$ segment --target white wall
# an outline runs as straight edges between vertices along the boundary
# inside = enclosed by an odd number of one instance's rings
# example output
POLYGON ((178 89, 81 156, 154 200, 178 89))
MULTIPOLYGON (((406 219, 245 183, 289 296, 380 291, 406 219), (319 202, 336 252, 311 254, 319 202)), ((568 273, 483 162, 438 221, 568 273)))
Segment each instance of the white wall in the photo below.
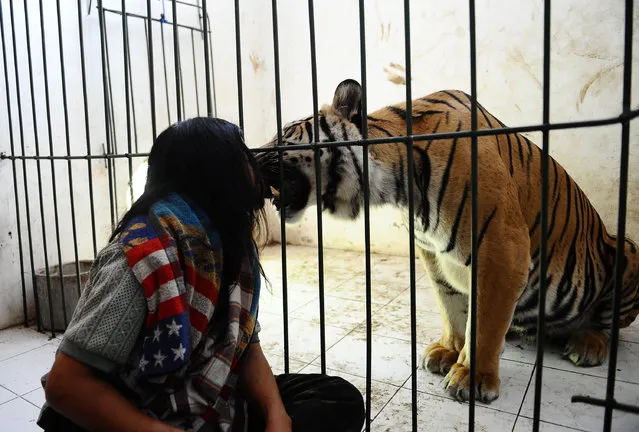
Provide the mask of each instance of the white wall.
MULTIPOLYGON (((552 21, 551 122, 592 119, 617 115, 621 107, 624 1, 566 0, 553 3, 552 21)), ((477 0, 478 94, 483 105, 510 126, 540 123, 542 112, 543 1, 477 0)), ((453 0, 446 2, 411 2, 413 96, 418 97, 443 88, 470 89, 467 1, 453 0)), ((276 133, 271 2, 245 0, 241 2, 242 62, 245 134, 250 147, 261 146, 276 133)), ((551 154, 564 165, 589 196, 613 232, 616 227, 620 127, 614 126, 551 133, 551 154)), ((366 33, 369 111, 405 98, 405 87, 394 82, 401 81, 404 53, 403 2, 396 0, 366 0, 366 33)), ((319 103, 330 103, 335 86, 344 78, 360 78, 358 1, 321 0, 315 2, 319 103)), ((312 113, 312 103, 307 2, 278 0, 282 117, 284 123, 312 113)), ((0 328, 22 320, 21 283, 11 161, 0 161, 0 230, 0 328)), ((209 1, 213 38, 215 93, 218 116, 238 122, 233 0, 209 1)), ((70 122, 71 154, 86 154, 75 2, 65 2, 62 15, 70 122)), ((88 1, 82 1, 89 96, 91 151, 100 155, 105 138, 98 16, 95 9, 87 14, 88 1)), ((144 25, 131 19, 131 53, 140 151, 147 151, 151 145, 150 110, 144 25)), ((45 40, 49 72, 53 145, 55 154, 66 154, 54 2, 45 2, 45 40)), ((27 251, 27 226, 31 226, 35 268, 42 268, 44 260, 36 163, 27 161, 29 201, 25 200, 21 161, 17 163, 23 245, 27 251), (25 204, 29 202, 31 217, 27 225, 25 204)), ((122 64, 122 36, 120 16, 108 15, 107 20, 119 153, 126 152, 126 126, 122 64)), ((49 154, 42 67, 41 43, 37 0, 28 0, 38 135, 42 154, 49 154)), ((371 211, 372 250, 407 255, 407 234, 400 217, 392 208, 371 211)), ((34 155, 35 147, 29 88, 22 1, 14 1, 19 72, 26 153, 34 155)), ((80 259, 92 257, 86 160, 72 162, 80 259)), ((62 260, 74 259, 66 160, 55 162, 62 260)), ((327 215, 324 219, 324 246, 362 250, 363 246, 363 221, 339 222, 327 215)), ((92 162, 99 248, 104 245, 110 231, 107 171, 102 161, 92 162)), ((628 211, 628 231, 635 239, 639 238, 637 128, 632 129, 628 211)), ((50 264, 57 263, 50 162, 41 162, 48 255, 50 264)), ((155 25, 156 108, 159 131, 168 125, 159 25, 155 25)), ((317 235, 314 206, 300 224, 287 226, 287 238, 290 243, 315 244, 317 235)), ((117 160, 119 214, 127 207, 128 168, 126 160, 117 160)), ((187 116, 197 115, 192 63, 184 62, 187 116)), ((165 31, 171 121, 175 121, 171 28, 165 31)), ((10 97, 14 126, 18 124, 12 47, 8 46, 10 97)), ((10 152, 7 110, 0 110, 0 152, 10 152)), ((204 108, 203 58, 196 56, 201 113, 204 108)), ((193 9, 180 6, 180 24, 199 25, 193 9)), ((11 40, 8 1, 1 2, 8 45, 11 40)), ((126 3, 129 11, 145 14, 146 1, 131 0, 126 3)), ((278 218, 270 211, 271 231, 276 240, 280 238, 278 218)), ((190 34, 180 32, 180 48, 184 54, 190 47, 190 34)), ((31 293, 29 253, 25 255, 27 291, 31 293)), ((160 17, 161 0, 153 0, 153 16, 160 17)), ((638 68, 635 61, 633 93, 636 102, 638 68)), ((121 2, 108 0, 104 6, 119 10, 121 2)), ((0 86, 0 107, 5 105, 5 86, 0 86)), ((201 39, 195 38, 196 51, 203 52, 201 39)), ((18 147, 20 143, 17 127, 13 127, 18 147)), ((635 59, 639 45, 635 29, 635 59)), ((32 297, 29 293, 30 313, 33 317, 32 297)), ((165 2, 169 20, 171 2, 165 2)), ((541 145, 538 134, 530 135, 541 145)), ((6 82, 2 69, 0 83, 6 82)))

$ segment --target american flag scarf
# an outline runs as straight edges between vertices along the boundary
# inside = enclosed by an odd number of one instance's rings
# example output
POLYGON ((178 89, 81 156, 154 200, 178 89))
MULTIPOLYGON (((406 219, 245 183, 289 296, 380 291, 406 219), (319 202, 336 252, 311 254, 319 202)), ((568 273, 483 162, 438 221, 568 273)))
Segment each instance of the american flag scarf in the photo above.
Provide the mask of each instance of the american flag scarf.
POLYGON ((137 216, 128 223, 120 237, 129 265, 144 290, 148 312, 142 332, 142 352, 139 364, 139 376, 154 383, 184 382, 168 392, 158 408, 172 417, 185 416, 188 420, 185 429, 196 431, 209 424, 217 424, 222 431, 237 430, 237 424, 246 425, 246 418, 234 418, 245 414, 244 404, 236 410, 235 392, 242 354, 249 343, 255 327, 260 284, 256 263, 245 262, 238 283, 228 288, 228 295, 220 296, 223 259, 221 240, 206 215, 193 204, 177 194, 173 194, 151 206, 147 214, 137 216), (206 336, 208 327, 215 311, 218 298, 224 299, 226 312, 224 341, 211 345, 206 336), (189 361, 195 351, 201 357, 205 351, 206 364, 197 366, 198 375, 187 383, 182 379, 189 376, 189 361), (207 401, 208 406, 202 410, 201 400, 207 401))

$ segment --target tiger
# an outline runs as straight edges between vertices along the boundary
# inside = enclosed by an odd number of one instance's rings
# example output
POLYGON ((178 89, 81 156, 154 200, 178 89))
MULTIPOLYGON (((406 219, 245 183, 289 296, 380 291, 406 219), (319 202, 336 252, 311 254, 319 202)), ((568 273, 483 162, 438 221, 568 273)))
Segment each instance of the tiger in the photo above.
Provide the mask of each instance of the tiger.
MULTIPOLYGON (((459 401, 469 400, 470 371, 471 211, 471 137, 459 137, 442 139, 413 139, 413 177, 409 178, 407 145, 401 142, 367 145, 370 206, 390 205, 409 215, 409 182, 413 183, 414 244, 434 292, 443 324, 440 340, 425 347, 418 367, 443 376, 444 391, 459 401)), ((507 335, 514 331, 533 336, 536 332, 540 291, 541 148, 519 133, 477 136, 478 190, 476 366, 476 399, 487 404, 499 397, 499 363, 507 335)), ((580 187, 554 158, 548 157, 547 260, 545 334, 565 342, 564 356, 576 365, 585 367, 599 365, 606 359, 612 324, 616 237, 608 232, 601 218, 580 187)), ((342 219, 355 220, 364 206, 363 145, 260 152, 257 156, 269 196, 288 224, 298 221, 308 207, 316 203, 316 150, 319 158, 322 210, 342 219), (280 184, 281 165, 284 182, 280 184), (284 160, 280 166, 278 152, 284 160)), ((441 90, 412 101, 412 132, 419 135, 471 130, 471 96, 460 90, 441 90)), ((332 103, 318 110, 318 142, 362 141, 362 87, 356 80, 346 79, 337 86, 332 103)), ((627 328, 639 313, 639 260, 636 243, 627 237, 623 243, 624 265, 619 323, 627 328)), ((370 139, 406 136, 406 102, 380 108, 365 117, 370 139)), ((314 115, 287 124, 281 129, 282 146, 314 143, 314 115)), ((507 127, 477 102, 477 128, 481 130, 507 127)), ((275 137, 261 147, 275 147, 279 140, 275 137)))

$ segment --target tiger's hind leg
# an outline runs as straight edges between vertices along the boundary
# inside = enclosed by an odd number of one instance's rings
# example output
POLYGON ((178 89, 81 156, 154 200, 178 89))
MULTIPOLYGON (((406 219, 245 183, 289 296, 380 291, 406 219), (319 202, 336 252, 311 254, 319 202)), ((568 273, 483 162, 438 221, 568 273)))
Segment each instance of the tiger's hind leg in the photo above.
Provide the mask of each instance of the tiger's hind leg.
POLYGON ((576 366, 588 367, 601 365, 607 356, 610 333, 606 330, 596 330, 580 330, 574 333, 569 339, 565 346, 563 354, 566 357, 576 366))
POLYGON ((581 328, 576 328, 570 335, 564 349, 563 356, 569 360, 575 365, 581 367, 589 367, 601 365, 607 357, 608 351, 608 346, 611 334, 613 310, 612 302, 610 297, 603 297, 594 311, 591 317, 581 324, 581 328))
POLYGON ((464 335, 467 318, 467 307, 468 297, 464 294, 454 290, 446 281, 438 266, 434 254, 420 249, 420 256, 432 285, 443 322, 443 331, 440 340, 427 346, 424 350, 420 363, 421 367, 437 374, 446 375, 452 366, 457 362, 459 354, 464 345, 464 335))

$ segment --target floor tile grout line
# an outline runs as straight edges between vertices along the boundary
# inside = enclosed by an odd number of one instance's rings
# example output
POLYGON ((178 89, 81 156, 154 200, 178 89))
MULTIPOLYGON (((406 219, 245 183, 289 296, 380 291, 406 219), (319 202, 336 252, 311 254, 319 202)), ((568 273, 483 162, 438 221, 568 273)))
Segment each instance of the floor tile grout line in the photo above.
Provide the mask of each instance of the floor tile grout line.
POLYGON ((15 400, 20 398, 20 396, 15 396, 15 393, 14 396, 9 399, 1 403, 0 402, 0 407, 10 402, 15 401, 15 400))
POLYGON ((42 407, 37 405, 34 403, 21 396, 19 398, 23 400, 33 406, 38 409, 41 409, 42 407))
MULTIPOLYGON (((537 365, 535 364, 527 387, 522 400, 519 411, 517 415, 517 421, 521 417, 531 420, 535 420, 533 418, 528 416, 521 413, 531 384, 533 380, 534 373, 537 365)), ((545 420, 540 418, 540 421, 544 423, 548 423, 553 425, 578 431, 583 431, 585 430, 552 421, 545 420)), ((515 423, 512 431, 514 432, 515 423)))
MULTIPOLYGON (((607 376, 603 376, 595 375, 589 373, 585 373, 580 371, 573 371, 559 368, 551 366, 544 366, 544 369, 551 369, 555 371, 562 372, 583 376, 591 377, 592 378, 607 379, 607 376)), ((629 380, 616 378, 615 382, 621 382, 626 384, 639 385, 639 382, 627 381, 629 380)))
POLYGON ((4 402, 0 403, 0 405, 2 405, 8 402, 15 400, 15 399, 20 397, 21 396, 17 393, 6 387, 2 385, 0 385, 0 387, 13 395, 15 396, 4 402))
POLYGON ((511 432, 514 432, 522 410, 531 384, 534 376, 537 365, 535 364, 533 367, 525 390, 517 413, 516 416, 511 432))
MULTIPOLYGON (((362 379, 366 380, 366 377, 355 373, 334 368, 327 367, 327 370, 331 370, 336 372, 343 373, 362 379)), ((404 388, 400 385, 386 381, 384 381, 377 379, 371 378, 371 381, 376 383, 394 387, 401 389, 404 388)), ((320 365, 312 362, 318 361, 316 357, 309 365, 319 367, 320 365)))
POLYGON ((53 339, 52 339, 48 341, 39 346, 20 353, 11 356, 4 359, 0 360, 0 364, 1 364, 7 361, 15 358, 22 355, 27 354, 31 352, 39 349, 47 345, 51 345, 56 342, 53 342, 53 339))
MULTIPOLYGON (((340 338, 326 349, 326 353, 338 343, 342 341, 345 337, 351 334, 354 330, 354 328, 349 331, 348 331, 340 338)), ((311 364, 315 361, 317 361, 320 357, 321 359, 321 354, 316 356, 308 363, 311 364)), ((305 362, 305 360, 301 360, 297 358, 291 357, 290 352, 289 355, 289 360, 293 359, 294 360, 302 362, 305 362)), ((330 327, 335 327, 340 329, 341 330, 347 330, 341 327, 332 326, 330 327)), ((284 355, 280 356, 284 358, 284 355)), ((355 326, 362 324, 360 323, 355 326)), ((289 319, 291 318, 289 315, 289 319)))
POLYGON ((373 418, 371 418, 371 424, 377 419, 384 410, 403 388, 404 387, 398 387, 391 397, 390 397, 373 418))
MULTIPOLYGON (((410 375, 405 379, 403 384, 399 385, 391 382, 374 379, 370 379, 374 382, 398 388, 398 390, 411 390, 406 385, 412 376, 410 375)), ((422 394, 441 398, 447 401, 455 402, 455 399, 452 398, 442 393, 442 394, 421 390, 418 387, 417 391, 422 394)), ((490 410, 514 416, 518 415, 506 410, 493 407, 489 406, 485 406, 481 405, 481 407, 490 410)), ((353 372, 332 368, 326 368, 339 372, 348 374, 358 378, 365 379, 365 377, 353 372)), ((315 366, 319 366, 318 364, 312 363, 319 359, 319 355, 308 365, 315 366)))
MULTIPOLYGON (((421 390, 418 387, 417 391, 421 394, 440 398, 445 400, 449 402, 457 402, 455 399, 449 396, 444 393, 437 393, 421 390)), ((504 409, 496 408, 496 407, 484 404, 478 404, 475 406, 480 408, 512 416, 517 416, 512 412, 508 411, 504 409)), ((463 402, 459 404, 463 404, 466 408, 468 406, 468 402, 463 402)), ((409 391, 412 389, 403 386, 402 389, 409 391)))
MULTIPOLYGON (((353 328, 345 334, 329 347, 326 348, 326 354, 328 354, 328 351, 336 345, 343 340, 352 333, 354 332, 355 328, 353 328)), ((321 352, 320 355, 316 356, 311 362, 311 363, 316 361, 321 358, 321 352)), ((356 327, 362 324, 360 323, 356 325, 356 327)))
MULTIPOLYGON (((574 427, 558 423, 554 421, 544 420, 542 420, 539 422, 549 424, 554 426, 558 426, 563 428, 572 430, 580 432, 587 432, 587 430, 574 427)), ((520 417, 530 420, 533 420, 533 418, 522 414, 520 417)))

